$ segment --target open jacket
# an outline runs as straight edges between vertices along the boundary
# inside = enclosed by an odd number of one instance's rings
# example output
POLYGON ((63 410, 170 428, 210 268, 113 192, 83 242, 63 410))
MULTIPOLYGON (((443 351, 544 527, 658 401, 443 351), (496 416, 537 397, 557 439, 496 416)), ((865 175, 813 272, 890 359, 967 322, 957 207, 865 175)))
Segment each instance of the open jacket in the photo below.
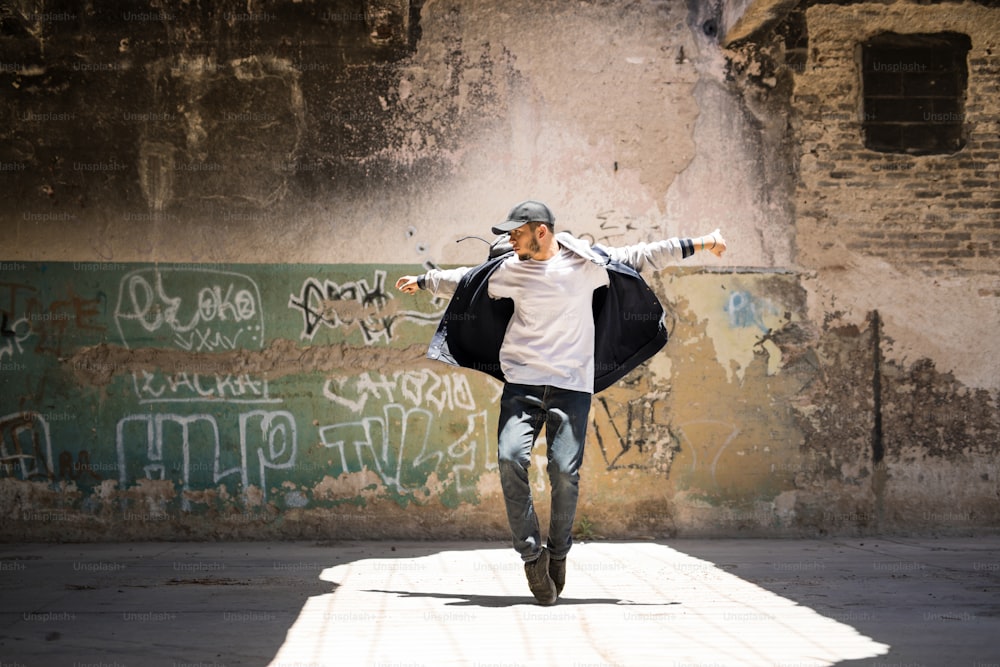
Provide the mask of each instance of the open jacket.
MULTIPOLYGON (((689 240, 672 239, 617 248, 593 246, 566 233, 558 233, 555 238, 561 246, 608 269, 609 285, 594 291, 593 312, 595 325, 594 393, 604 390, 662 349, 669 337, 663 322, 663 309, 656 296, 638 273, 647 264, 657 270, 663 267, 665 258, 687 257, 694 253, 689 240)), ((428 358, 486 373, 504 382, 498 354, 515 307, 511 298, 493 299, 488 294, 488 277, 513 253, 507 252, 475 267, 428 271, 424 278, 425 284, 436 293, 446 293, 453 289, 453 295, 429 347, 428 358)))

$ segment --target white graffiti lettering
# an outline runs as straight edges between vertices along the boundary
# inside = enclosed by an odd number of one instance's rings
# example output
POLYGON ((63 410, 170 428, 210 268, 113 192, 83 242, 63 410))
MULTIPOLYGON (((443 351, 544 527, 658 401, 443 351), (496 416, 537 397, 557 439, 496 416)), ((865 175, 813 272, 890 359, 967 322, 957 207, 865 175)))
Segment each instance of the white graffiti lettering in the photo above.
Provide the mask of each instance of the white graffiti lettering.
POLYGON ((11 476, 15 471, 20 472, 21 479, 52 478, 54 473, 52 465, 52 448, 48 422, 39 412, 16 412, 0 417, 0 471, 6 476, 11 476))
POLYGON ((249 346, 246 342, 241 347, 263 345, 263 315, 257 284, 247 275, 225 271, 188 269, 151 269, 144 268, 127 273, 119 283, 119 296, 114 315, 123 344, 128 347, 131 340, 148 338, 149 334, 166 333, 171 344, 187 351, 235 350, 242 334, 250 337, 249 346))
POLYGON ((490 451, 487 429, 487 411, 482 411, 468 416, 466 430, 459 438, 439 449, 435 448, 429 438, 434 416, 428 410, 420 408, 407 408, 399 404, 391 403, 382 406, 382 415, 362 418, 361 420, 325 426, 319 429, 321 443, 337 453, 341 472, 357 472, 367 468, 376 472, 385 484, 400 493, 413 493, 427 483, 431 474, 437 474, 441 480, 451 476, 457 491, 467 490, 472 484, 464 478, 472 477, 480 455, 487 469, 496 469, 496 460, 489 461, 490 451))
POLYGON ((27 317, 22 317, 11 322, 6 321, 6 314, 4 314, 4 320, 2 328, 0 328, 0 361, 4 360, 7 357, 13 358, 17 355, 23 354, 25 349, 24 344, 33 334, 30 322, 27 317))
MULTIPOLYGON (((116 425, 116 442, 120 485, 124 488, 137 479, 167 479, 167 469, 180 471, 182 489, 202 488, 235 477, 245 490, 253 483, 267 496, 267 470, 294 469, 297 452, 297 434, 295 418, 290 412, 254 410, 239 414, 239 449, 235 450, 222 440, 215 415, 203 413, 187 414, 136 414, 123 417, 116 425), (208 471, 212 477, 196 480, 192 477, 208 471)), ((190 510, 190 500, 182 494, 182 508, 190 510)))
POLYGON ((439 414, 446 410, 476 410, 476 403, 466 375, 458 372, 440 374, 428 369, 394 371, 391 375, 365 372, 357 376, 329 378, 323 385, 323 395, 332 402, 347 408, 355 413, 362 413, 370 397, 379 401, 394 402, 401 399, 417 407, 433 408, 439 414))
POLYGON ((143 404, 161 402, 191 402, 209 399, 237 403, 279 403, 282 399, 270 397, 267 380, 246 374, 193 373, 183 372, 168 374, 143 370, 133 374, 133 384, 136 395, 143 404))

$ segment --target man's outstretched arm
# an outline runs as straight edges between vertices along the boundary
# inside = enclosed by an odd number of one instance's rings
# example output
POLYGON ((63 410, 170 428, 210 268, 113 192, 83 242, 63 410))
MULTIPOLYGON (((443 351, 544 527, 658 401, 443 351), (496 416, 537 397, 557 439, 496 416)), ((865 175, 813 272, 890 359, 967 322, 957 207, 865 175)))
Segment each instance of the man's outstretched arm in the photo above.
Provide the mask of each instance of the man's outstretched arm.
POLYGON ((454 293, 460 280, 472 267, 461 267, 454 269, 432 269, 421 275, 409 275, 401 277, 395 283, 396 288, 407 294, 414 294, 419 290, 426 289, 438 296, 449 296, 454 293))
POLYGON ((728 247, 718 228, 710 234, 692 238, 675 238, 649 243, 640 243, 628 246, 603 248, 612 259, 629 265, 641 272, 647 266, 657 271, 678 260, 689 257, 698 252, 708 251, 720 258, 728 247))

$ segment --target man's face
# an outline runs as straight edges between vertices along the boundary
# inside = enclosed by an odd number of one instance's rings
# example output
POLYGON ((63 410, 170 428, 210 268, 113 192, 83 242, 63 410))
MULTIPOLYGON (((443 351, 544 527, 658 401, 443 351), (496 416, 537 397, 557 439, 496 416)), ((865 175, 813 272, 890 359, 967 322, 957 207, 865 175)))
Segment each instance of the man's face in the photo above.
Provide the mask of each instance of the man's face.
POLYGON ((525 224, 509 232, 511 244, 519 259, 523 261, 533 258, 541 249, 537 235, 537 231, 540 225, 529 223, 525 224))

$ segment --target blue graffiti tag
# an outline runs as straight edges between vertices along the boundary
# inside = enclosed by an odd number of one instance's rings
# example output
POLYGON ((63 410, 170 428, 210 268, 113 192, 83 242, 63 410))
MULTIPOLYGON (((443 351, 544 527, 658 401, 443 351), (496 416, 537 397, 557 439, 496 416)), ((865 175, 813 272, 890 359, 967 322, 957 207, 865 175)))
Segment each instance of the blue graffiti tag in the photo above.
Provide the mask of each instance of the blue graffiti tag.
POLYGON ((729 325, 734 328, 744 328, 756 326, 764 333, 770 329, 763 322, 764 313, 775 312, 773 306, 768 302, 755 299, 753 295, 746 291, 735 291, 730 294, 725 310, 729 316, 729 325))

